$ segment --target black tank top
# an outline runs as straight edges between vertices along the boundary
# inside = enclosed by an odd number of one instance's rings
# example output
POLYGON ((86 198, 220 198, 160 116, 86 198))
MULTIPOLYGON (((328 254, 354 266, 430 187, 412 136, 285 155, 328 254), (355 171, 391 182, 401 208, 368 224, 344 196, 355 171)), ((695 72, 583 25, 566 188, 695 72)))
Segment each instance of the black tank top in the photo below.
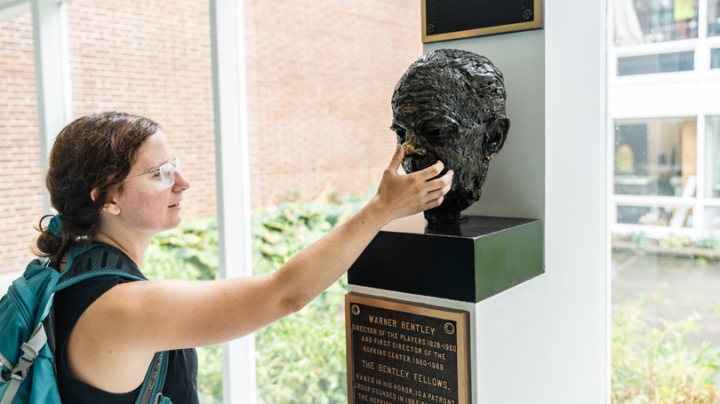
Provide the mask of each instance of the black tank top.
MULTIPOLYGON (((96 299, 116 285, 130 280, 115 276, 103 276, 90 279, 71 286, 56 293, 54 304, 56 335, 56 350, 55 355, 58 383, 61 400, 65 403, 81 404, 85 403, 122 404, 134 404, 140 391, 140 386, 131 392, 119 394, 109 393, 89 385, 71 376, 65 364, 65 348, 70 334, 81 315, 96 299)), ((171 400, 173 404, 199 404, 197 388, 198 358, 195 349, 169 351, 169 365, 165 384, 162 393, 171 400)))

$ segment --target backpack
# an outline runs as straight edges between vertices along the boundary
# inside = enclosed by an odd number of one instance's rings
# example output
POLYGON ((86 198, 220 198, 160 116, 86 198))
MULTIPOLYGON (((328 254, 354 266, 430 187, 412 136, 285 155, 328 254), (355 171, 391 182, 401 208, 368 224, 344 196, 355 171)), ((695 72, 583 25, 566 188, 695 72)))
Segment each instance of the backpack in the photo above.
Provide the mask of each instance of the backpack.
MULTIPOLYGON (((53 300, 55 292, 85 280, 99 276, 117 276, 138 281, 147 279, 130 274, 130 269, 138 269, 121 252, 107 245, 95 243, 87 243, 71 248, 65 270, 61 273, 49 266, 50 258, 38 258, 30 262, 22 276, 13 281, 6 294, 0 301, 0 374, 0 404, 50 404, 61 403, 57 383, 54 357, 55 345, 53 300)), ((160 352, 155 354, 144 380, 135 404, 170 404, 170 400, 161 394, 168 366, 168 352, 160 352)))

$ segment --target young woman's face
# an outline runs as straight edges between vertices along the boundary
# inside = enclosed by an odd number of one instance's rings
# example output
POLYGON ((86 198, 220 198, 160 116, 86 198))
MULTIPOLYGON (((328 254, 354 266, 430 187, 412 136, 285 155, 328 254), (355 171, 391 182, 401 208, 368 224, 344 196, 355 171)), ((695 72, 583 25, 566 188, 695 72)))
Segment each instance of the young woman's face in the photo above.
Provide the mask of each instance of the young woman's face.
POLYGON ((155 233, 173 228, 180 224, 182 218, 181 213, 182 208, 183 192, 189 187, 189 183, 180 171, 175 171, 175 183, 170 187, 164 186, 158 173, 140 175, 134 178, 129 178, 134 176, 157 168, 163 164, 172 161, 174 156, 171 151, 166 135, 159 129, 154 135, 150 136, 139 151, 137 159, 130 171, 128 178, 115 196, 114 200, 119 210, 118 218, 122 220, 124 224, 132 229, 146 232, 155 233))

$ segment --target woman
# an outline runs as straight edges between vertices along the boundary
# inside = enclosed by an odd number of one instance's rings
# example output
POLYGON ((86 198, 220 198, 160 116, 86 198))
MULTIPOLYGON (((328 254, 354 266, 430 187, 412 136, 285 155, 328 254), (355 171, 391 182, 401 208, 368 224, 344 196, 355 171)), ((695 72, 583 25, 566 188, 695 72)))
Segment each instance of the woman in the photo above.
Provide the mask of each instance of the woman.
MULTIPOLYGON (((170 351, 170 364, 163 394, 176 403, 197 403, 197 359, 193 347, 217 344, 242 337, 302 308, 344 273, 381 228, 392 220, 438 206, 451 186, 453 172, 449 171, 441 176, 442 162, 410 175, 399 175, 397 171, 403 158, 403 149, 398 145, 390 164, 384 173, 376 195, 352 218, 298 254, 271 275, 202 282, 167 281, 130 282, 111 276, 93 278, 59 291, 55 297, 57 374, 62 402, 83 403, 133 403, 155 352, 170 351)), ((181 222, 183 193, 189 186, 170 147, 166 136, 156 123, 146 118, 114 112, 78 118, 59 133, 52 150, 46 182, 53 207, 59 212, 42 231, 36 246, 41 254, 50 257, 54 268, 64 271, 72 247, 91 241, 114 247, 142 270, 145 252, 153 236, 159 232, 173 228, 181 222)))

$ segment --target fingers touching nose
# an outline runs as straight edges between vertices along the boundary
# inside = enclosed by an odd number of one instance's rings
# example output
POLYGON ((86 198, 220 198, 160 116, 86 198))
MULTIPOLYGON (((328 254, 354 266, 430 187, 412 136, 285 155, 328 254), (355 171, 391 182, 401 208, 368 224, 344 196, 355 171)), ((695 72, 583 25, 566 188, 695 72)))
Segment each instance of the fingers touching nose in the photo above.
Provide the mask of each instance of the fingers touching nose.
POLYGON ((427 150, 417 146, 410 138, 402 145, 405 152, 405 157, 414 156, 423 156, 427 155, 427 150))
POLYGON ((428 153, 425 149, 417 147, 416 145, 409 141, 407 141, 401 146, 403 146, 405 154, 406 157, 416 155, 420 156, 424 156, 428 153))
POLYGON ((407 136, 406 140, 403 144, 404 151, 406 157, 415 155, 418 156, 423 156, 427 155, 427 150, 424 148, 418 146, 417 141, 418 139, 413 130, 407 130, 407 136))

